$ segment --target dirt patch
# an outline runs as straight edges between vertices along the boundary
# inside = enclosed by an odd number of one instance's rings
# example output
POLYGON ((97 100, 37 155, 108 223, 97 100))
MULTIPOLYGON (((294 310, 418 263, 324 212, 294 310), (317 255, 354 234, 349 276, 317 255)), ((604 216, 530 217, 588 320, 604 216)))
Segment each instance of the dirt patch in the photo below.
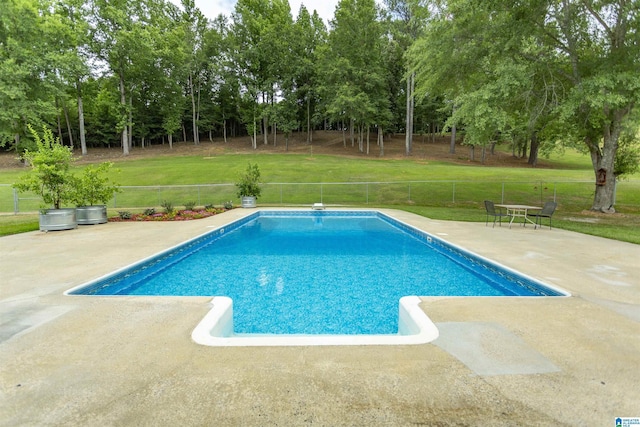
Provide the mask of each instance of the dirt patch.
POLYGON ((623 214, 616 212, 612 213, 608 213, 596 211, 588 210, 583 210, 579 213, 586 217, 590 217, 594 219, 596 222, 598 219, 607 218, 607 219, 616 218, 622 219, 628 217, 628 215, 623 214))
MULTIPOLYGON (((297 133, 291 136, 287 146, 283 135, 278 135, 275 147, 273 137, 269 136, 268 145, 264 144, 263 139, 259 137, 257 150, 252 150, 250 137, 229 138, 226 143, 220 138, 215 138, 211 141, 203 138, 198 146, 190 142, 182 142, 174 143, 171 149, 168 144, 157 144, 145 147, 135 146, 131 148, 129 156, 123 156, 121 147, 105 148, 89 148, 87 156, 81 156, 80 151, 76 150, 77 164, 97 163, 105 161, 119 162, 137 160, 141 158, 164 156, 196 156, 211 157, 227 154, 272 153, 285 154, 333 155, 357 158, 382 159, 410 159, 414 161, 439 161, 460 164, 469 164, 481 166, 518 167, 529 167, 526 158, 517 158, 506 152, 496 150, 495 154, 486 153, 484 163, 481 160, 482 152, 478 147, 472 161, 470 147, 457 145, 455 154, 449 153, 449 138, 440 136, 433 138, 429 135, 415 137, 411 156, 405 154, 405 135, 396 135, 385 138, 383 157, 380 148, 376 143, 376 135, 372 133, 367 155, 365 142, 364 152, 360 152, 356 141, 353 147, 347 133, 345 145, 341 131, 316 131, 313 135, 313 143, 306 143, 306 133, 297 133)), ((24 166, 17 157, 16 152, 1 152, 0 157, 0 168, 20 168, 24 166)), ((549 164, 539 160, 537 168, 549 168, 549 164)))

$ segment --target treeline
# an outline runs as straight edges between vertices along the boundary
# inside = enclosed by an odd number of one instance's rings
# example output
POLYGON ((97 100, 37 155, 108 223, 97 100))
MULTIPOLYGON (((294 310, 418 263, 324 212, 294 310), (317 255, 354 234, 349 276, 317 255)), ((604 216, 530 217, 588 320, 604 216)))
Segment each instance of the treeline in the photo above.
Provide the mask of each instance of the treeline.
POLYGON ((463 130, 464 143, 483 151, 498 142, 510 142, 514 155, 527 156, 534 166, 539 153, 572 144, 591 154, 596 182, 593 210, 612 211, 616 179, 637 169, 640 149, 637 144, 640 115, 640 2, 624 0, 526 0, 515 2, 508 0, 385 0, 382 8, 373 0, 341 0, 328 26, 315 14, 302 7, 294 17, 287 0, 238 0, 232 16, 207 20, 191 0, 183 0, 180 8, 164 0, 4 0, 0 13, 0 142, 18 150, 25 143, 26 124, 55 128, 67 144, 83 147, 120 145, 125 155, 133 144, 172 143, 174 138, 199 142, 200 138, 250 135, 253 146, 270 143, 272 135, 303 131, 311 143, 314 128, 342 129, 345 140, 367 152, 375 136, 383 154, 385 133, 406 133, 406 153, 410 155, 413 134, 441 129, 463 130))
MULTIPOLYGON (((64 143, 79 147, 120 146, 126 155, 132 146, 188 140, 198 144, 201 138, 251 135, 253 145, 272 142, 269 136, 278 133, 286 135, 295 130, 306 132, 310 143, 317 128, 346 130, 345 143, 349 139, 364 151, 372 133, 404 132, 407 125, 406 51, 417 35, 415 28, 423 26, 409 2, 388 1, 384 11, 372 0, 342 0, 328 29, 321 17, 302 6, 294 19, 287 0, 239 0, 232 15, 209 20, 196 8, 193 0, 183 0, 180 8, 165 0, 6 0, 0 14, 0 139, 3 145, 21 150, 29 143, 26 125, 48 126, 57 131, 64 143)), ((415 132, 440 130, 447 116, 440 108, 447 105, 439 97, 420 97, 415 103, 415 132)))

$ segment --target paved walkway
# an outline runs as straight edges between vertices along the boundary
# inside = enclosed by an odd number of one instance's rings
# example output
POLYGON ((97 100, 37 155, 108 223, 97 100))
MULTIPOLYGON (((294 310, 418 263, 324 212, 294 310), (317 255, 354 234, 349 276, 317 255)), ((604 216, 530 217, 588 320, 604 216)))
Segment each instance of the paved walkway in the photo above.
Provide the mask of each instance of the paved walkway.
POLYGON ((0 238, 0 426, 77 425, 89 426, 228 425, 342 425, 613 426, 615 417, 640 415, 640 246, 553 229, 487 227, 483 224, 434 221, 403 212, 389 211, 396 217, 451 242, 572 293, 568 298, 469 298, 455 297, 423 298, 422 309, 439 326, 440 336, 434 343, 410 346, 215 348, 193 344, 189 334, 208 311, 210 298, 106 297, 63 296, 65 290, 120 268, 248 213, 239 209, 207 219, 177 223, 112 223, 61 232, 34 232, 0 238))

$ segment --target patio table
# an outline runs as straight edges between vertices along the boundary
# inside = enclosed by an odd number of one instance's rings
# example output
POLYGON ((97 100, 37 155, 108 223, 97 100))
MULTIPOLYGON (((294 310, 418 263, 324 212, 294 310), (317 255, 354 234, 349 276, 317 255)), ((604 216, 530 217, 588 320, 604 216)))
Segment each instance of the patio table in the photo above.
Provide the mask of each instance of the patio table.
POLYGON ((511 225, 516 217, 523 217, 523 226, 526 226, 527 221, 535 226, 535 222, 528 218, 528 211, 533 210, 541 210, 543 207, 536 206, 516 204, 497 204, 494 206, 504 208, 507 210, 507 214, 512 217, 509 223, 509 226, 511 229, 511 225))

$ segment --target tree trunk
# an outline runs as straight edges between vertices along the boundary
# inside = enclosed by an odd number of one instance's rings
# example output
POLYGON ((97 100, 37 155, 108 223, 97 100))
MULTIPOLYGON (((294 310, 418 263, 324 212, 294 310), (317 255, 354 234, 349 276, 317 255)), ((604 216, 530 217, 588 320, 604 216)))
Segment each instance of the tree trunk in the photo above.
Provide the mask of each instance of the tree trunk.
POLYGON ((168 140, 170 149, 174 148, 173 147, 173 134, 170 133, 168 136, 168 140))
POLYGON ((473 161, 475 160, 475 147, 474 145, 470 145, 470 160, 473 161))
POLYGON ((76 84, 78 100, 77 101, 78 109, 79 131, 80 142, 82 155, 84 156, 87 154, 87 150, 85 132, 85 127, 84 114, 83 101, 81 89, 81 84, 79 80, 77 80, 76 84))
MULTIPOLYGON (((122 131, 121 140, 123 151, 123 155, 129 155, 129 145, 128 128, 127 123, 125 123, 122 131)), ((121 72, 119 76, 120 80, 119 82, 120 90, 120 99, 122 108, 124 113, 126 114, 126 95, 125 90, 124 77, 121 72)))
POLYGON ((607 213, 615 213, 614 203, 616 178, 614 171, 615 159, 618 147, 618 142, 621 131, 621 127, 622 121, 626 114, 626 111, 618 110, 612 114, 611 124, 604 129, 604 143, 601 149, 596 141, 590 140, 585 141, 590 151, 596 182, 594 199, 591 210, 607 213))
POLYGON ((413 136, 413 127, 414 105, 415 76, 415 73, 411 73, 407 78, 407 83, 406 94, 407 98, 406 103, 406 124, 405 133, 405 153, 407 156, 411 155, 412 150, 413 136))
POLYGON ((69 136, 70 145, 73 149, 74 143, 72 130, 71 125, 69 118, 69 114, 68 109, 66 105, 63 101, 63 105, 62 105, 68 132, 69 136))
POLYGON ((257 124, 255 116, 255 113, 254 115, 253 126, 253 130, 252 147, 255 151, 257 148, 257 124))
POLYGON ((227 141, 227 130, 226 119, 223 119, 223 132, 224 142, 226 145, 227 141))
POLYGON ((380 148, 380 157, 383 157, 384 155, 384 137, 383 130, 382 126, 379 126, 378 129, 378 144, 380 148))
POLYGON ((534 167, 537 165, 538 156, 539 148, 540 143, 537 137, 537 132, 533 132, 531 136, 531 147, 529 155, 528 164, 534 167))
POLYGON ((56 114, 57 126, 57 130, 58 138, 63 144, 62 131, 61 124, 61 120, 59 112, 59 99, 57 96, 55 99, 56 114))
POLYGON ((263 125, 263 143, 264 145, 268 145, 268 118, 265 116, 264 116, 262 121, 263 125))
POLYGON ((273 126, 273 146, 276 147, 277 145, 277 123, 274 123, 273 126))
POLYGON ((354 131, 354 120, 352 119, 350 119, 350 130, 351 146, 353 147, 355 146, 354 131))
POLYGON ((128 118, 128 124, 127 122, 128 130, 128 135, 129 147, 132 148, 133 146, 133 129, 132 131, 133 123, 133 112, 132 101, 133 95, 134 94, 130 93, 129 101, 128 118))
POLYGON ((342 131, 343 143, 343 147, 345 148, 347 147, 346 142, 346 135, 344 123, 343 121, 341 124, 342 131))
POLYGON ((312 135, 311 122, 310 101, 310 97, 308 93, 307 96, 307 142, 308 144, 312 143, 312 135))
POLYGON ((452 127, 452 131, 451 136, 449 153, 451 154, 455 154, 456 133, 456 126, 455 123, 452 127))
POLYGON ((368 125, 367 127, 367 157, 369 154, 369 145, 370 147, 369 141, 369 137, 371 133, 371 129, 368 125))
POLYGON ((188 83, 191 100, 192 106, 193 138, 195 146, 199 144, 199 133, 197 123, 197 119, 196 104, 194 87, 193 82, 193 76, 190 72, 188 79, 188 83))

